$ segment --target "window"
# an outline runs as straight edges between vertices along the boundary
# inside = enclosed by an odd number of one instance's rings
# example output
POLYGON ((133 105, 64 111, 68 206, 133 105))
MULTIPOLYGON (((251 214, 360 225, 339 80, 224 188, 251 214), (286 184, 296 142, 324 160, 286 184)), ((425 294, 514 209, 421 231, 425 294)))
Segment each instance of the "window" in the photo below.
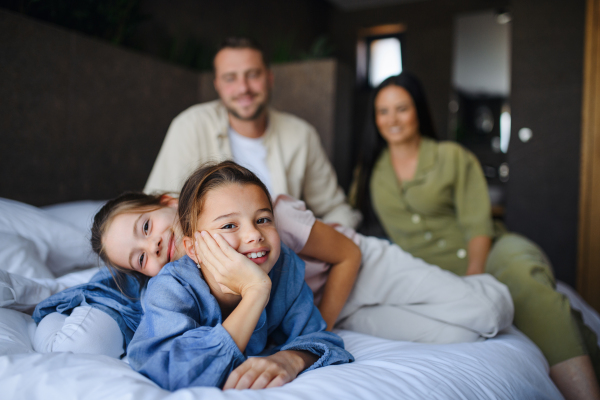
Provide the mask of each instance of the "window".
POLYGON ((389 25, 383 25, 360 30, 358 35, 359 39, 357 45, 357 82, 360 86, 370 88, 375 87, 388 77, 399 74, 402 70, 402 65, 403 61, 402 56, 403 32, 405 31, 405 26, 401 24, 393 24, 389 25))
POLYGON ((390 76, 397 75, 402 71, 401 43, 399 37, 389 37, 387 38, 378 39, 370 41, 369 52, 368 79, 371 87, 376 87, 384 80, 390 76))

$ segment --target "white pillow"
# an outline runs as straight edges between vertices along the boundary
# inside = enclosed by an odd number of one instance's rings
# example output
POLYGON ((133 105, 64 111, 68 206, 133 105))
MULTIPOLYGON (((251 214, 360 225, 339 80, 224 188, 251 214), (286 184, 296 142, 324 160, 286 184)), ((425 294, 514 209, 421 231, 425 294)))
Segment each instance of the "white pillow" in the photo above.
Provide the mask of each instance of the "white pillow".
POLYGON ((14 274, 18 274, 30 278, 54 278, 54 276, 50 271, 42 259, 36 246, 33 242, 14 233, 0 232, 0 270, 6 271, 14 274))
POLYGON ((12 310, 0 308, 0 355, 5 355, 27 353, 33 353, 34 351, 31 343, 31 339, 36 328, 36 324, 31 317, 25 314, 12 310))
POLYGON ((99 268, 89 268, 91 269, 71 273, 55 279, 51 278, 42 279, 38 278, 27 278, 21 275, 7 272, 0 270, 0 308, 8 308, 30 314, 32 313, 37 304, 54 294, 73 286, 88 282, 99 270, 99 268))
POLYGON ((16 234, 33 242, 37 249, 41 259, 55 275, 60 276, 78 267, 97 265, 97 257, 93 254, 86 232, 69 224, 52 217, 39 208, 15 201, 0 198, 0 232, 16 234))
POLYGON ((79 201, 64 203, 40 207, 44 212, 52 217, 67 223, 86 233, 86 237, 90 238, 90 232, 94 216, 107 201, 85 200, 83 201, 79 201))

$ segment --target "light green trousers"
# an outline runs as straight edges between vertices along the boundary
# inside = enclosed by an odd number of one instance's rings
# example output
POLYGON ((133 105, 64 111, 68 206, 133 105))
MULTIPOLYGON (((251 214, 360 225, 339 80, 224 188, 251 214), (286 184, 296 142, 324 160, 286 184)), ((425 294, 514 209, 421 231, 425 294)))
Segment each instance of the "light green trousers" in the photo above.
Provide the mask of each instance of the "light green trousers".
POLYGON ((541 249, 531 241, 517 234, 509 233, 500 237, 493 245, 486 264, 486 270, 509 288, 515 306, 514 325, 530 338, 541 350, 551 366, 574 357, 590 354, 598 376, 598 348, 595 334, 582 323, 580 314, 572 310, 568 298, 555 290, 555 279, 549 261, 541 249))

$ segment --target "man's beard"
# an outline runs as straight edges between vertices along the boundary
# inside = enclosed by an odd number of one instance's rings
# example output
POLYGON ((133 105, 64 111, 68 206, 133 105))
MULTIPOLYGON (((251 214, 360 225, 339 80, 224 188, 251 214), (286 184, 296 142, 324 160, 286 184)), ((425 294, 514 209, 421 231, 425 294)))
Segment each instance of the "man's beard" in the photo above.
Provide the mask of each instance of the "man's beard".
POLYGON ((253 114, 247 117, 244 117, 239 114, 236 110, 230 107, 228 107, 225 103, 225 106, 229 114, 233 115, 235 118, 244 121, 253 121, 259 118, 265 110, 269 101, 270 97, 270 94, 268 94, 267 97, 263 103, 259 104, 259 105, 256 110, 253 114))

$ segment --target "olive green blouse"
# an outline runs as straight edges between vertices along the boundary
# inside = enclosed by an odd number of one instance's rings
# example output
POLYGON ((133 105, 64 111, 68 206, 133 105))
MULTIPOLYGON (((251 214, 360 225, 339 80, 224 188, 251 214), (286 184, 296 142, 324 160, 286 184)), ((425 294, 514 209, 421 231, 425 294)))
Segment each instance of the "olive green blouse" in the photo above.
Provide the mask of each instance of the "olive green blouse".
POLYGON ((396 176, 391 162, 389 149, 384 150, 375 165, 371 176, 370 187, 373 207, 389 237, 404 250, 430 263, 462 275, 466 272, 468 261, 468 241, 475 236, 495 236, 491 216, 491 207, 485 179, 478 161, 473 154, 455 142, 437 142, 423 136, 420 144, 418 164, 413 180, 400 182, 396 176))

